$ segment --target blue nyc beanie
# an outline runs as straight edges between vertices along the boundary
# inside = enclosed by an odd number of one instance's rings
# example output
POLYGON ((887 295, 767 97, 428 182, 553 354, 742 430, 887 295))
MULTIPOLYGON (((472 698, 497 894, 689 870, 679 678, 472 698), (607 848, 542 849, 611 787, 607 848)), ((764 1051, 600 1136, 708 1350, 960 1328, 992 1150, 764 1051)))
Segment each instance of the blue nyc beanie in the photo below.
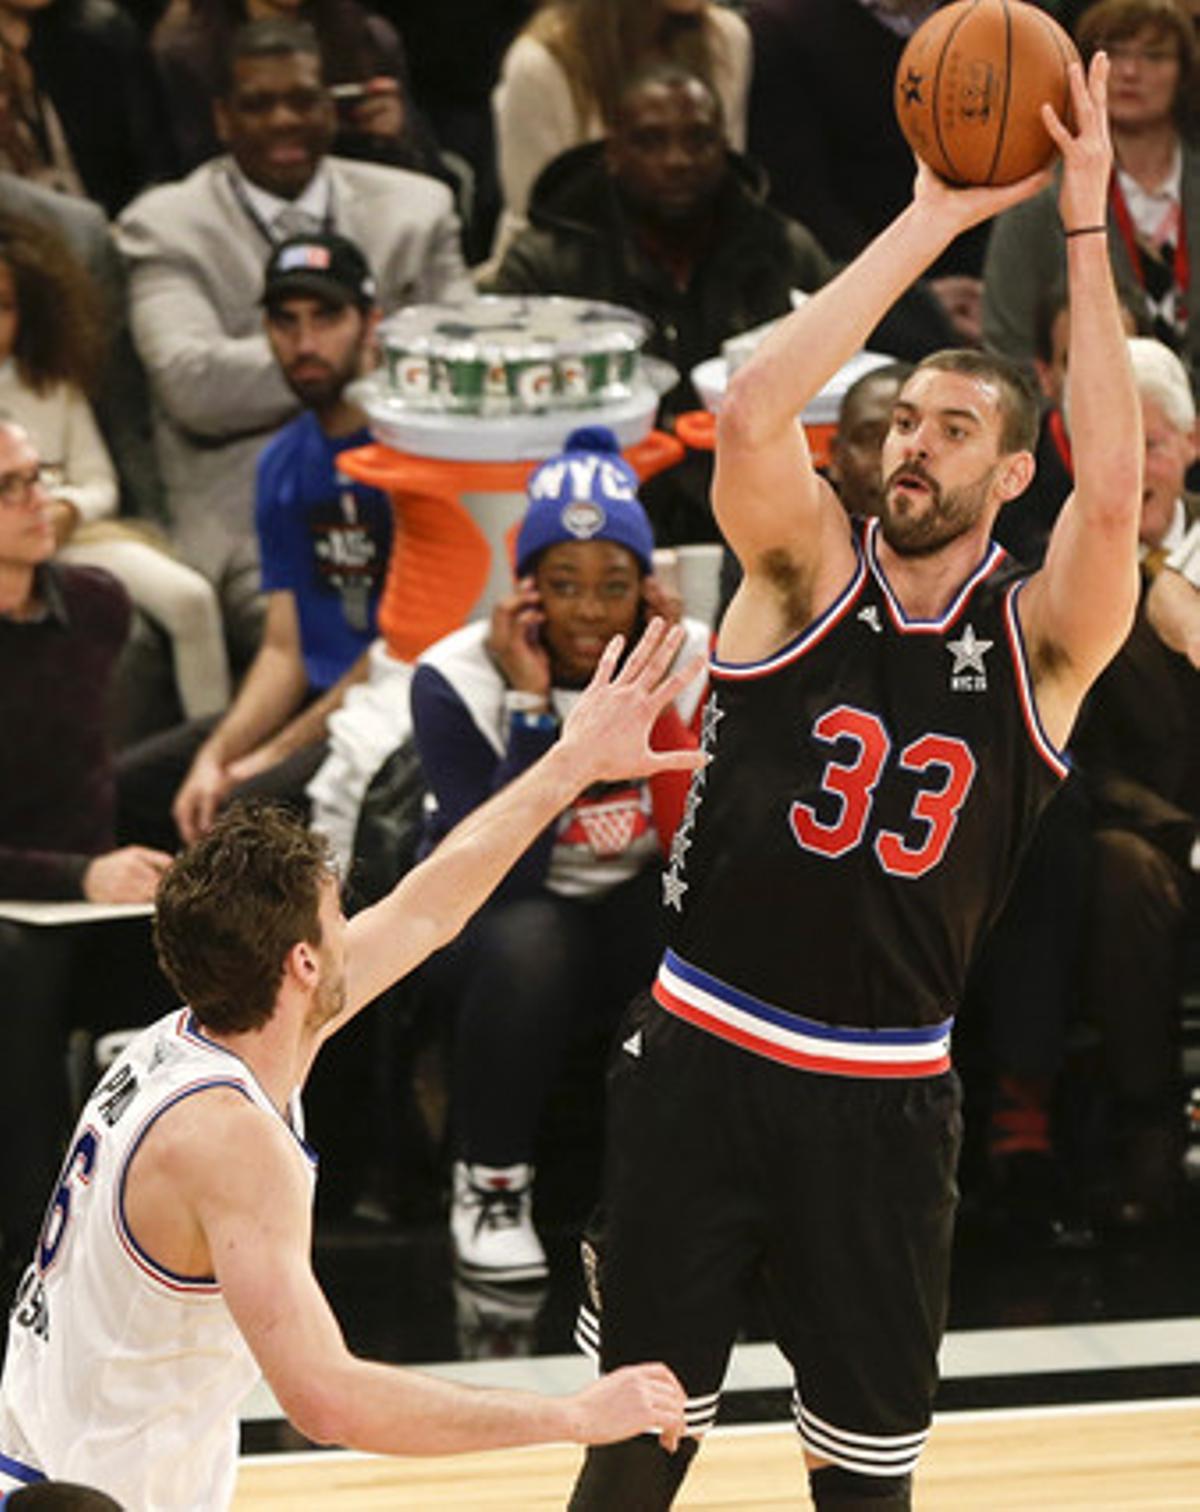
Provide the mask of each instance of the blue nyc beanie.
POLYGON ((578 427, 567 436, 563 453, 543 463, 532 475, 527 486, 528 505, 516 542, 516 570, 519 577, 528 574, 538 553, 557 543, 598 539, 615 542, 631 550, 646 574, 653 571, 654 538, 650 522, 637 496, 638 479, 634 470, 621 456, 617 437, 605 426, 578 427))

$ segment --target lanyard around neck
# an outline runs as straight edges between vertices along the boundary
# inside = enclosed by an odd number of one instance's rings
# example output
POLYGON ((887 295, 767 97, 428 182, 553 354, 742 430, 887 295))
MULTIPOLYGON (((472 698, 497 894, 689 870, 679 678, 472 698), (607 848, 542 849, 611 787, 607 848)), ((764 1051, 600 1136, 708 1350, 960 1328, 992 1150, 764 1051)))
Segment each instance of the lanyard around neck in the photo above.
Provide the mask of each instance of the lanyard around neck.
MULTIPOLYGON (((1140 286, 1145 290, 1146 284, 1143 254, 1129 209, 1115 169, 1110 180, 1110 198, 1115 219, 1132 268, 1140 286)), ((1190 260, 1187 247, 1186 226, 1180 201, 1177 234, 1172 259, 1173 284, 1180 292, 1180 329, 1186 322, 1186 302, 1190 281, 1190 260)))
MULTIPOLYGON (((226 169, 226 175, 230 190, 241 209, 268 245, 273 248, 283 239, 261 215, 248 194, 238 173, 231 169, 226 169)), ((335 231, 334 202, 334 191, 331 181, 328 185, 325 212, 320 221, 320 230, 327 234, 335 231)))

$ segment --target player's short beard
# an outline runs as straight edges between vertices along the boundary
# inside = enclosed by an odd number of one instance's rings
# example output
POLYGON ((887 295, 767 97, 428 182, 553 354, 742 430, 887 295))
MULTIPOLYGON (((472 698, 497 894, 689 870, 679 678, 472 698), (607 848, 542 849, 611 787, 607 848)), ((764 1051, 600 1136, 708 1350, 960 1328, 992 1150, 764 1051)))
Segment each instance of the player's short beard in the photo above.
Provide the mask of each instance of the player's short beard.
POLYGON ((991 467, 975 482, 944 491, 937 482, 921 469, 908 464, 897 467, 884 482, 880 514, 882 534, 889 547, 899 555, 911 557, 931 555, 972 528, 985 508, 995 469, 991 467), (893 503, 892 485, 897 477, 917 473, 929 489, 928 505, 918 514, 897 511, 893 503))
POLYGON ((308 1017, 312 1029, 319 1029, 338 1017, 344 1010, 347 996, 345 972, 343 968, 333 975, 333 963, 324 949, 321 953, 321 976, 314 994, 308 1017))

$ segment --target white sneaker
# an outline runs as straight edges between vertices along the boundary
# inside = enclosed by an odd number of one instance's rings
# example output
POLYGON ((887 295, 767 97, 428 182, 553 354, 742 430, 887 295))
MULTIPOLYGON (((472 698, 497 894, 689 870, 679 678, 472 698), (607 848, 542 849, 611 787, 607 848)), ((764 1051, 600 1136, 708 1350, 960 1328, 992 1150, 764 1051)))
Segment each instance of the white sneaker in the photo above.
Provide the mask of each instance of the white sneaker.
POLYGON ((537 1280, 548 1276, 546 1256, 531 1221, 533 1168, 527 1164, 499 1168, 455 1162, 450 1226, 457 1267, 466 1276, 503 1283, 537 1280))

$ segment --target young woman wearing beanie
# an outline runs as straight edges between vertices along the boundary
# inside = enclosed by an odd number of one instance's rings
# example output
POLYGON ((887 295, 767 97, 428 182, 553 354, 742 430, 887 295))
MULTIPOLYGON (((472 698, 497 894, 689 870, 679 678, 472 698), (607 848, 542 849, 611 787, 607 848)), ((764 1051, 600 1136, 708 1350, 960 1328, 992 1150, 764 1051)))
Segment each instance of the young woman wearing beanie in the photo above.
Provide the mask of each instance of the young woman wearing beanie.
MULTIPOLYGON (((503 1283, 536 1281, 546 1275, 546 1257, 531 1220, 534 1157, 544 1105, 573 1039, 581 1032, 607 1035, 633 993, 648 981, 660 951, 659 867, 684 810, 687 782, 670 775, 588 791, 529 849, 466 932, 427 967, 436 988, 449 994, 457 1009, 451 1087, 451 1114, 456 1150, 451 1228, 457 1266, 467 1278, 503 1283)), ((415 740, 436 805, 428 820, 426 847, 545 752, 614 633, 635 641, 647 612, 663 613, 666 606, 653 574, 651 526, 637 497, 637 479, 606 429, 572 432, 563 454, 543 464, 529 481, 529 505, 516 542, 516 587, 485 622, 472 623, 431 646, 417 665, 411 692, 415 740)), ((654 743, 662 748, 693 743, 705 681, 700 675, 659 720, 654 743)), ((708 627, 691 621, 682 659, 707 650, 708 627)))

